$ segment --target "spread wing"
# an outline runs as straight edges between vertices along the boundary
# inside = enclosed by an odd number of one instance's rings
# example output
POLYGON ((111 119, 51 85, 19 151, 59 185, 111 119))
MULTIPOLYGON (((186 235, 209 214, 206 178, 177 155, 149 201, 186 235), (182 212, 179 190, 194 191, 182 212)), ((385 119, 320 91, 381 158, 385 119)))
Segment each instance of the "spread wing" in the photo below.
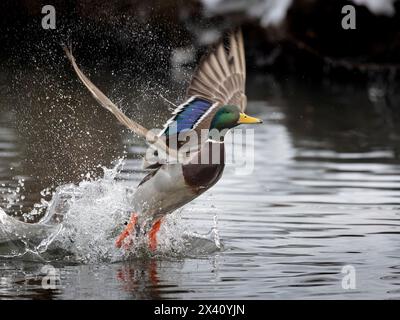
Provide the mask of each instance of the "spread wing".
MULTIPOLYGON (((198 138, 192 147, 199 148, 204 142, 201 133, 201 129, 209 129, 213 118, 215 114, 222 105, 230 104, 239 106, 242 112, 246 109, 247 102, 245 91, 246 68, 245 63, 243 39, 242 32, 239 30, 238 32, 229 34, 229 46, 226 50, 223 40, 208 54, 203 57, 198 67, 193 76, 187 91, 186 101, 180 105, 173 111, 172 116, 167 122, 159 135, 171 149, 179 150, 181 145, 180 140, 187 145, 186 136, 196 133, 198 138), (172 145, 170 141, 177 141, 177 144, 172 145)), ((150 165, 144 161, 144 168, 155 168, 158 164, 150 165)))
POLYGON ((175 150, 169 150, 166 144, 164 139, 160 138, 160 136, 147 129, 125 115, 113 102, 92 83, 80 69, 76 63, 75 59, 70 50, 66 47, 63 48, 74 69, 77 75, 82 82, 91 93, 93 97, 97 100, 99 104, 112 113, 118 119, 120 123, 124 125, 138 135, 144 138, 156 148, 159 149, 173 157, 177 157, 175 150))
POLYGON ((203 58, 192 79, 189 87, 187 91, 187 97, 198 96, 206 99, 210 101, 218 102, 222 105, 230 104, 239 106, 242 112, 246 110, 247 101, 245 90, 246 73, 245 56, 242 32, 240 30, 229 35, 229 47, 225 48, 223 41, 218 44, 216 48, 203 58))
MULTIPOLYGON (((152 147, 176 159, 180 158, 178 152, 179 146, 175 148, 169 147, 169 142, 172 137, 183 132, 189 133, 195 131, 200 134, 201 129, 209 129, 212 119, 220 106, 229 104, 239 106, 242 112, 246 109, 247 101, 245 93, 246 67, 242 31, 229 34, 229 47, 226 49, 222 40, 216 48, 203 58, 192 79, 187 91, 187 100, 174 111, 161 133, 157 135, 126 116, 116 105, 91 82, 79 68, 71 51, 64 47, 66 54, 79 78, 99 103, 108 110, 124 125, 138 135, 145 138, 151 143, 152 147)), ((145 168, 158 167, 158 163, 149 166, 145 159, 145 168)))
POLYGON ((245 63, 243 39, 242 33, 240 30, 229 35, 229 47, 226 49, 222 40, 210 53, 203 57, 198 67, 193 76, 187 91, 187 100, 176 108, 173 112, 171 117, 164 126, 164 128, 160 135, 166 137, 196 129, 200 133, 201 129, 209 129, 214 115, 220 106, 230 104, 240 106, 242 113, 246 109, 247 102, 245 91, 246 68, 245 63))

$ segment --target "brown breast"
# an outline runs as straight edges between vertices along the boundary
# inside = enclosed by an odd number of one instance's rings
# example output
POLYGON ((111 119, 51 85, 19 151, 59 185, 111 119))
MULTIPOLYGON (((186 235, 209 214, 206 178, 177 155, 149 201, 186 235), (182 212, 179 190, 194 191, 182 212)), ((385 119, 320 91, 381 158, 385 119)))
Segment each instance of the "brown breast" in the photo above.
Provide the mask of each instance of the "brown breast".
POLYGON ((202 193, 215 184, 220 178, 224 169, 225 163, 225 152, 223 143, 215 143, 207 142, 198 154, 192 160, 189 164, 183 166, 182 168, 185 181, 196 193, 202 193))

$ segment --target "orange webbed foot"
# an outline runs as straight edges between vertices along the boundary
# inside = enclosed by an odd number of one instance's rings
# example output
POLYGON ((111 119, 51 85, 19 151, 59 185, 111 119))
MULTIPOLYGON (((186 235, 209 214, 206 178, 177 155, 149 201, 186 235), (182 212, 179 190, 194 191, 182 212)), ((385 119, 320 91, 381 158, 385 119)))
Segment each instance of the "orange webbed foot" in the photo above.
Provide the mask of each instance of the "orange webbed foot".
POLYGON ((149 233, 149 249, 150 247, 151 251, 155 251, 157 247, 157 234, 160 229, 162 220, 162 218, 159 218, 153 225, 149 233))
MULTIPOLYGON (((137 222, 138 216, 137 214, 133 213, 132 214, 130 220, 123 232, 119 235, 117 239, 115 244, 117 248, 121 248, 122 245, 127 237, 132 234, 135 228, 137 222)), ((132 241, 127 242, 124 246, 126 249, 131 245, 132 241)))

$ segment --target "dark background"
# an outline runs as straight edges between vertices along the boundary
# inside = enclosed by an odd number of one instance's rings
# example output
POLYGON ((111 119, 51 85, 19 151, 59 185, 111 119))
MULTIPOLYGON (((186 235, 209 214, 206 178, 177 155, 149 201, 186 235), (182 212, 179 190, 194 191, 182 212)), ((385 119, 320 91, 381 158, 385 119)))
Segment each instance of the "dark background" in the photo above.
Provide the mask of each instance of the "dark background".
MULTIPOLYGON (((240 25, 245 30, 249 69, 256 68, 278 73, 300 73, 302 77, 315 76, 350 77, 393 76, 398 77, 400 58, 400 36, 399 1, 395 2, 396 13, 392 16, 373 14, 365 6, 358 6, 351 2, 338 0, 294 0, 288 11, 285 19, 278 25, 262 26, 258 18, 253 17, 244 10, 227 10, 223 13, 210 14, 205 10, 202 2, 193 0, 152 0, 148 1, 130 0, 113 1, 75 0, 70 1, 56 0, 49 2, 34 0, 23 0, 11 1, 7 0, 0 3, 0 55, 2 64, 10 64, 32 66, 32 56, 35 55, 34 65, 43 64, 48 65, 58 60, 54 57, 50 60, 46 53, 54 49, 57 56, 62 56, 59 43, 71 41, 76 44, 76 53, 83 59, 87 59, 89 63, 99 58, 107 59, 108 65, 117 64, 129 57, 136 72, 156 73, 162 75, 167 72, 168 60, 161 69, 160 64, 172 48, 193 44, 199 47, 207 43, 202 43, 201 35, 204 30, 214 29, 221 32, 240 25), (41 26, 41 7, 46 4, 52 4, 57 10, 57 30, 43 30, 41 26), (341 26, 342 13, 341 8, 347 4, 355 5, 357 15, 357 30, 343 30, 341 26), (142 53, 143 46, 149 48, 144 56, 142 53)), ((248 1, 250 7, 252 3, 263 1, 248 1)))

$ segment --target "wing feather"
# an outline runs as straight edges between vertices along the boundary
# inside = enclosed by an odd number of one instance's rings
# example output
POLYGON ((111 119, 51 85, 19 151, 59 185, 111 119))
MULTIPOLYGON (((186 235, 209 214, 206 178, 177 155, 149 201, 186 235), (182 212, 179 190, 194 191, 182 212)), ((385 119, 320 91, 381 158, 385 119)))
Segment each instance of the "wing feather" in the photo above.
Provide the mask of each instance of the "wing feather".
POLYGON ((63 48, 74 69, 77 75, 82 82, 91 93, 93 97, 97 100, 99 104, 112 113, 119 121, 119 122, 138 135, 144 138, 155 147, 170 155, 170 156, 177 157, 176 151, 168 148, 164 140, 157 135, 126 116, 105 94, 92 83, 80 69, 76 63, 75 59, 70 50, 66 47, 63 48))
POLYGON ((212 101, 218 102, 222 105, 227 104, 234 104, 239 106, 243 112, 246 108, 247 100, 245 93, 246 70, 245 59, 245 55, 242 32, 240 30, 235 33, 231 33, 229 37, 229 46, 226 50, 223 41, 218 44, 214 51, 210 52, 201 62, 193 77, 187 92, 187 97, 195 95, 201 96, 212 101))

